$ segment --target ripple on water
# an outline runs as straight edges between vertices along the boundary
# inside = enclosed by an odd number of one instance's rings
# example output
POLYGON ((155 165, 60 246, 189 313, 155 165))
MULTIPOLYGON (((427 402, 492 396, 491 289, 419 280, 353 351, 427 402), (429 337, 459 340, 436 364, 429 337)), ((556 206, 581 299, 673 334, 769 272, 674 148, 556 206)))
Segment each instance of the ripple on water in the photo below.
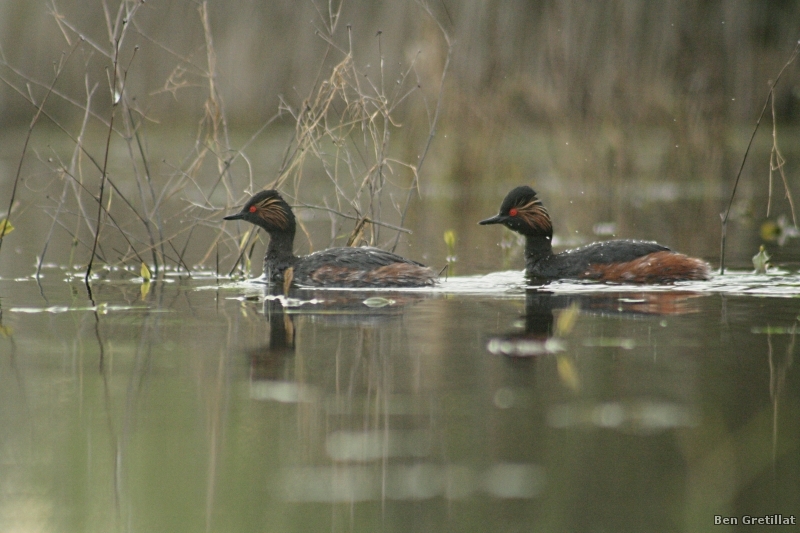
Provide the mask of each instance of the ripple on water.
POLYGON ((521 294, 528 288, 543 288, 549 292, 566 294, 573 293, 666 292, 688 292, 779 297, 800 297, 800 273, 792 273, 785 271, 775 270, 764 274, 741 271, 728 271, 725 275, 715 274, 710 280, 682 282, 668 285, 653 285, 617 284, 572 280, 562 280, 543 285, 527 285, 522 271, 499 272, 483 276, 453 278, 441 284, 437 289, 442 292, 457 293, 508 294, 521 294))
MULTIPOLYGON (((680 282, 668 285, 647 285, 600 283, 591 281, 569 280, 556 281, 545 285, 528 284, 523 271, 510 271, 496 272, 484 275, 451 277, 441 280, 435 287, 381 289, 377 288, 314 288, 315 291, 347 291, 368 293, 381 292, 403 292, 435 294, 488 295, 500 297, 517 297, 523 295, 527 289, 541 288, 549 292, 562 294, 579 293, 658 292, 676 292, 717 293, 733 295, 747 295, 771 297, 800 297, 800 274, 776 269, 764 274, 741 271, 728 271, 725 275, 715 274, 710 280, 700 281, 680 282)), ((263 292, 265 285, 260 278, 256 279, 206 287, 215 289, 222 288, 263 292)))

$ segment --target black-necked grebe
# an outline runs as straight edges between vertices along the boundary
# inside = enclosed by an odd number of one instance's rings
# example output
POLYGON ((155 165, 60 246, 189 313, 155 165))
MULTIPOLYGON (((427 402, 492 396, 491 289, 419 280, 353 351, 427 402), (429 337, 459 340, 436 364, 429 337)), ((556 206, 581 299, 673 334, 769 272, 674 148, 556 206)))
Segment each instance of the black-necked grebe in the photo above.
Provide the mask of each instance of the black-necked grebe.
POLYGON ((620 240, 601 242, 556 254, 552 253, 552 223, 547 211, 533 189, 527 186, 521 186, 512 190, 503 201, 498 215, 482 221, 478 224, 501 224, 523 235, 526 240, 525 252, 526 274, 529 278, 544 280, 567 279, 583 279, 607 282, 660 284, 681 281, 709 279, 709 265, 704 261, 675 252, 655 242, 620 240))
POLYGON ((293 244, 296 228, 296 222, 291 208, 275 190, 265 190, 257 193, 247 201, 239 213, 224 217, 225 220, 244 220, 262 228, 270 235, 270 241, 264 260, 264 274, 268 281, 280 284, 284 283, 284 273, 289 267, 293 268, 292 279, 296 285, 322 287, 415 287, 433 285, 437 276, 430 268, 395 254, 374 247, 343 247, 333 248, 298 257, 293 254, 293 244))

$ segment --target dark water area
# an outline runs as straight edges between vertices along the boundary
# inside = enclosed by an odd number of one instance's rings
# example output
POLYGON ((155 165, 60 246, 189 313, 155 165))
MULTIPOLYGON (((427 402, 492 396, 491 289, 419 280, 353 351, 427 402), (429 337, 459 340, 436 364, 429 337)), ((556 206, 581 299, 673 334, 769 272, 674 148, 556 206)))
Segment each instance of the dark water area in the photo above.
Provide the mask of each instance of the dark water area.
POLYGON ((450 279, 434 291, 293 291, 288 298, 271 296, 260 283, 219 280, 207 273, 188 278, 173 275, 146 288, 138 280, 95 281, 93 306, 82 283, 60 269, 48 269, 40 287, 33 279, 1 280, 2 326, 0 348, 0 530, 9 531, 717 531, 715 516, 744 520, 746 516, 798 516, 800 496, 800 385, 794 363, 800 278, 791 273, 763 275, 731 274, 705 282, 658 288, 559 283, 547 287, 527 288, 519 271, 450 279))

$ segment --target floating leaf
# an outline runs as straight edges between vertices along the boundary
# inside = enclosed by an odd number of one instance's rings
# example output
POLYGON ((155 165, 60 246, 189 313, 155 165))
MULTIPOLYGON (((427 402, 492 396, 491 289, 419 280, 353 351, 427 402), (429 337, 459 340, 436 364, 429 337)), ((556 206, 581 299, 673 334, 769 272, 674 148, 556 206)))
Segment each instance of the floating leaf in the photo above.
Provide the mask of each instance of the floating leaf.
POLYGON ((2 219, 0 222, 0 238, 1 238, 13 231, 15 229, 8 219, 2 219))
POLYGON ((756 274, 766 274, 769 264, 770 255, 766 251, 764 245, 761 245, 758 253, 752 257, 752 261, 756 274))
POLYGON ((394 300, 381 297, 372 297, 363 301, 363 304, 371 308, 379 308, 393 305, 397 302, 394 300))
POLYGON ((141 276, 146 283, 151 281, 151 273, 149 269, 146 264, 143 262, 141 263, 140 274, 141 276))

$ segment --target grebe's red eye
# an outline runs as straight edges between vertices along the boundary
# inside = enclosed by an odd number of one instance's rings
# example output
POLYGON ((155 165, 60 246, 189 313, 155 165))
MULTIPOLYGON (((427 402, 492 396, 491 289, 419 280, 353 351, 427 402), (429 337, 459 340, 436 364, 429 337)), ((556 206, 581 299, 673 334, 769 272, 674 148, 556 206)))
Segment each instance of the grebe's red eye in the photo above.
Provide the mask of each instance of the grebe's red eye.
POLYGON ((518 213, 518 210, 515 208, 511 208, 509 211, 509 216, 515 217, 518 213))
POLYGON ((256 206, 252 205, 254 206, 250 206, 249 211, 251 213, 255 213, 257 210, 256 206))

